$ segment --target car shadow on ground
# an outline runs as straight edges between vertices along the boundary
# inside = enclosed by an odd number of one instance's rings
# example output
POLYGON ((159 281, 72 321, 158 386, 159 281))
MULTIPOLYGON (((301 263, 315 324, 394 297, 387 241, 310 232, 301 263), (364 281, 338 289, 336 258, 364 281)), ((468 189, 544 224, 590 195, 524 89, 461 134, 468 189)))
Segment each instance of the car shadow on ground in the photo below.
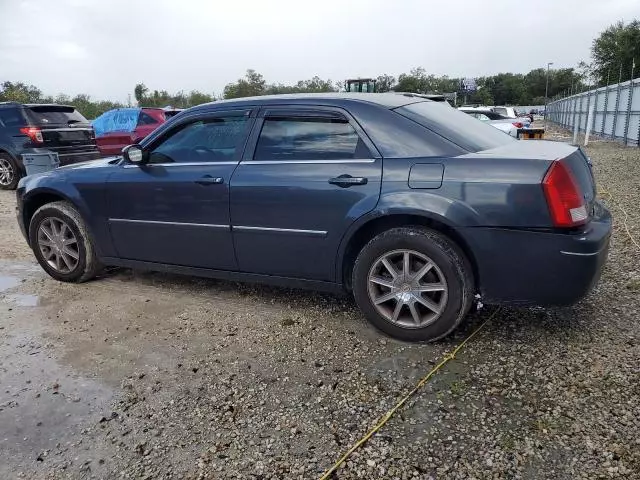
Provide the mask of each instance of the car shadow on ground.
MULTIPOLYGON (((246 298, 281 307, 300 309, 311 308, 329 315, 336 315, 360 321, 358 325, 367 324, 350 293, 334 294, 308 290, 278 287, 261 284, 237 282, 161 272, 133 270, 124 268, 111 268, 98 281, 106 281, 127 283, 133 282, 140 286, 166 288, 187 295, 230 295, 240 300, 246 298)), ((598 312, 589 297, 576 305, 561 307, 552 307, 506 306, 486 305, 478 311, 475 306, 460 326, 451 336, 436 342, 448 348, 453 348, 476 329, 492 314, 490 329, 500 335, 502 341, 520 341, 523 335, 530 338, 551 337, 567 339, 576 335, 589 335, 589 330, 598 312)), ((391 342, 399 344, 417 344, 393 339, 369 326, 369 330, 391 342)))

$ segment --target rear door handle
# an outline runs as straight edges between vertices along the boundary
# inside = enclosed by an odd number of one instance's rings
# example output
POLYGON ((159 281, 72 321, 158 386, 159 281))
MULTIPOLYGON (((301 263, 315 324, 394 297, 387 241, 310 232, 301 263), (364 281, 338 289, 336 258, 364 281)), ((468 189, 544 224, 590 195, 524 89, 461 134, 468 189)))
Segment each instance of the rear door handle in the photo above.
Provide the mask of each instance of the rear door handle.
POLYGON ((206 186, 208 185, 223 184, 224 182, 223 178, 221 177, 214 177, 207 175, 206 175, 195 181, 197 184, 206 186))
POLYGON ((335 185, 345 188, 356 185, 364 185, 368 183, 368 179, 365 177, 354 177, 345 174, 340 176, 329 179, 329 183, 335 185))

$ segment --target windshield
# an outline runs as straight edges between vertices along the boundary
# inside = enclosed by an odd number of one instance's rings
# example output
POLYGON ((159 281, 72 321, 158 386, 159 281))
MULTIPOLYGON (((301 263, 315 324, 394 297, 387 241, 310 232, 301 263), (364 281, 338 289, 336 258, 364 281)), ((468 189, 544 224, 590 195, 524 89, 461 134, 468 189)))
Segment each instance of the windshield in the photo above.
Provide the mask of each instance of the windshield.
POLYGON ((45 106, 32 106, 27 109, 29 119, 31 123, 40 126, 51 125, 89 124, 89 121, 79 112, 72 107, 64 106, 49 105, 45 106))
POLYGON ((495 148, 516 141, 507 134, 486 123, 480 121, 465 113, 439 102, 426 101, 411 104, 394 109, 396 112, 408 118, 438 134, 468 151, 473 152, 495 148))

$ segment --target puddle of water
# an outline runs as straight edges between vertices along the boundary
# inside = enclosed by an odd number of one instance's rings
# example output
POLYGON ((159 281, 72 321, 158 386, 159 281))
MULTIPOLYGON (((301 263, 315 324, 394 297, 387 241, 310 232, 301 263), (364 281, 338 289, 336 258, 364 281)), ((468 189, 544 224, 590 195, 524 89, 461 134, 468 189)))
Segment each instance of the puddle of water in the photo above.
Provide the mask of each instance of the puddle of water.
POLYGON ((2 292, 14 287, 18 286, 20 284, 20 280, 16 277, 10 276, 0 276, 0 292, 2 292))
POLYGON ((10 294, 5 297, 5 301, 13 304, 20 307, 35 307, 41 304, 40 298, 38 295, 28 294, 10 294))

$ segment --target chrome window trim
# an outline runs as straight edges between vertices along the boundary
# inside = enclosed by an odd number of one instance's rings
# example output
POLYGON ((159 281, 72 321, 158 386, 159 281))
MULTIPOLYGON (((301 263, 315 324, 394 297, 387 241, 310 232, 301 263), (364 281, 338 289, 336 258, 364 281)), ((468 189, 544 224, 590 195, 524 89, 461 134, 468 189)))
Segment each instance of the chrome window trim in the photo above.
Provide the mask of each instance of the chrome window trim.
MULTIPOLYGON (((190 166, 203 166, 226 165, 236 165, 240 162, 236 161, 225 161, 221 162, 185 162, 163 163, 146 163, 142 164, 143 166, 148 167, 167 167, 190 166)), ((141 165, 139 164, 126 164, 123 168, 139 168, 141 165)))
POLYGON ((275 232, 286 233, 303 234, 317 236, 326 236, 328 232, 319 230, 292 229, 284 228, 267 227, 249 226, 233 226, 232 229, 234 230, 251 232, 249 231, 256 231, 275 232))
POLYGON ((203 227, 219 229, 230 229, 230 225, 208 224, 195 223, 179 222, 163 221, 147 220, 131 219, 115 218, 109 218, 109 222, 123 223, 146 224, 164 225, 179 226, 184 226, 203 227))
POLYGON ((293 164, 340 164, 363 163, 374 163, 377 159, 338 159, 334 160, 267 160, 263 161, 257 160, 252 160, 242 161, 241 164, 246 165, 260 165, 293 164))

